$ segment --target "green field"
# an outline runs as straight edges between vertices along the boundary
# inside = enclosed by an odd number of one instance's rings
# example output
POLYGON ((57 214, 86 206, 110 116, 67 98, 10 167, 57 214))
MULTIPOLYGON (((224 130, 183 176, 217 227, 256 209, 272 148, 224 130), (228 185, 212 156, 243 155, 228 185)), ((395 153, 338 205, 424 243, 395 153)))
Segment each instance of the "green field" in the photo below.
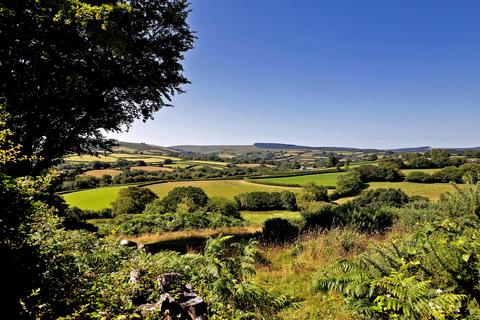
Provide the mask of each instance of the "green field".
POLYGON ((209 197, 223 197, 233 199, 235 195, 246 192, 259 191, 267 191, 269 192, 287 190, 296 191, 300 189, 296 188, 293 188, 261 185, 252 183, 242 180, 216 180, 212 181, 195 181, 177 182, 163 183, 147 186, 160 197, 164 196, 171 190, 176 187, 183 186, 194 186, 202 188, 206 192, 209 197))
MULTIPOLYGON (((242 180, 216 180, 214 181, 198 181, 174 182, 155 184, 147 187, 156 193, 159 197, 163 197, 171 190, 176 187, 183 186, 195 186, 200 187, 205 190, 209 197, 224 197, 233 199, 235 195, 246 192, 257 191, 266 191, 270 192, 286 190, 297 191, 300 189, 295 188, 268 186, 250 183, 242 180)), ((118 186, 116 187, 105 187, 68 193, 63 196, 67 203, 72 206, 76 206, 82 209, 97 210, 109 207, 111 203, 116 199, 119 190, 127 186, 118 186)))
POLYGON ((268 219, 275 218, 281 218, 290 220, 296 222, 304 220, 302 216, 299 211, 287 211, 279 210, 277 211, 242 211, 241 213, 242 217, 246 220, 249 225, 256 226, 262 226, 264 222, 268 219))
POLYGON ((291 185, 291 184, 304 185, 308 183, 313 182, 318 185, 329 186, 336 186, 337 178, 339 176, 345 174, 345 172, 336 172, 332 173, 323 173, 317 174, 296 176, 286 177, 273 178, 257 179, 251 180, 252 182, 269 183, 291 185))
POLYGON ((372 182, 368 184, 370 189, 387 188, 399 188, 403 191, 410 196, 418 195, 426 197, 434 201, 439 200, 441 194, 444 193, 453 191, 456 189, 453 185, 445 183, 438 183, 428 184, 405 182, 372 182))
POLYGON ((75 206, 85 210, 98 210, 110 207, 111 202, 112 202, 116 199, 118 192, 122 189, 127 187, 125 186, 117 186, 113 187, 105 187, 74 192, 62 195, 67 203, 71 206, 75 206))

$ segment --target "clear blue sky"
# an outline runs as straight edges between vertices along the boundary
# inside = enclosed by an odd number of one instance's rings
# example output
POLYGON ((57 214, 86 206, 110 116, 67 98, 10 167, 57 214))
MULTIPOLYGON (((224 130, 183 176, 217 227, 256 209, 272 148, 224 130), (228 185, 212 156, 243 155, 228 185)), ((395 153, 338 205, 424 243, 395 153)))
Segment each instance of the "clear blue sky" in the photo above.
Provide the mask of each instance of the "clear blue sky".
POLYGON ((153 121, 136 123, 128 133, 109 136, 128 141, 144 142, 167 146, 182 144, 251 144, 255 142, 276 142, 318 146, 340 146, 385 148, 427 145, 439 147, 480 146, 480 1, 476 0, 344 0, 338 1, 300 0, 193 0, 190 24, 198 36, 195 48, 186 56, 185 71, 192 84, 185 87, 187 92, 174 100, 175 107, 163 109, 157 113, 153 121))

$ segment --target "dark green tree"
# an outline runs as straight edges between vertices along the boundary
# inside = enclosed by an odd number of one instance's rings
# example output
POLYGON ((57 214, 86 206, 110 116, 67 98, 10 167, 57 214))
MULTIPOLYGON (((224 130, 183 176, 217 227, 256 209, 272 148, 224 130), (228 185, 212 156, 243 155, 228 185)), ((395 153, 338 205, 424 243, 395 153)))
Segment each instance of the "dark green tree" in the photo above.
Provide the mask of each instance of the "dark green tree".
POLYGON ((192 48, 195 38, 186 21, 189 10, 187 0, 105 0, 91 1, 47 0, 43 1, 29 0, 21 1, 1 0, 0 8, 0 93, 11 116, 8 121, 8 126, 13 129, 15 142, 22 145, 22 155, 38 157, 36 161, 24 161, 11 170, 15 175, 36 174, 58 161, 67 153, 93 153, 100 148, 108 149, 113 143, 103 137, 102 131, 118 131, 128 126, 136 119, 148 120, 159 109, 168 105, 173 95, 183 92, 181 87, 189 81, 183 76, 181 63, 185 52, 192 48))
POLYGON ((133 187, 135 186, 120 190, 117 199, 112 204, 113 212, 115 215, 122 214, 135 214, 142 213, 146 205, 158 198, 151 190, 147 188, 133 187))

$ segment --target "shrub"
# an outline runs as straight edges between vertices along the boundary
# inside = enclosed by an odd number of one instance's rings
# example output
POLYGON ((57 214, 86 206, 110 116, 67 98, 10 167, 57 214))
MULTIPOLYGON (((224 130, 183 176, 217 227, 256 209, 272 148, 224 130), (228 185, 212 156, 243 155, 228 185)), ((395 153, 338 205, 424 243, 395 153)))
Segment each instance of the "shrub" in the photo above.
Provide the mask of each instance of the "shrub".
POLYGON ((262 233, 261 237, 264 242, 272 244, 281 244, 292 240, 298 236, 299 231, 298 227, 292 224, 289 220, 280 218, 273 218, 265 221, 262 229, 262 233))
POLYGON ((477 301, 478 294, 480 249, 480 221, 478 216, 480 205, 480 185, 470 185, 453 193, 446 194, 439 204, 432 204, 423 209, 409 208, 400 209, 401 216, 405 214, 409 216, 409 223, 410 232, 384 245, 373 247, 352 261, 342 261, 329 270, 325 270, 318 276, 317 290, 332 291, 343 294, 355 313, 355 318, 368 319, 478 319, 480 311, 477 301))
POLYGON ((304 227, 305 231, 319 229, 329 229, 333 227, 351 226, 365 232, 383 231, 393 225, 395 215, 392 210, 370 206, 364 207, 358 207, 351 203, 346 203, 348 204, 334 206, 329 205, 321 207, 314 211, 303 211, 302 214, 304 218, 304 227))
POLYGON ((208 197, 204 191, 204 190, 198 187, 188 186, 183 187, 177 187, 171 190, 165 197, 158 201, 156 201, 149 206, 145 213, 159 213, 176 212, 180 204, 184 207, 184 211, 192 212, 198 209, 206 206, 208 202, 208 197))
POLYGON ((312 207, 310 211, 302 211, 302 215, 304 219, 304 230, 309 231, 309 230, 324 229, 332 228, 335 217, 335 213, 331 205, 324 205, 313 209, 312 207))
POLYGON ((340 175, 337 179, 337 183, 336 192, 339 196, 347 196, 354 195, 358 193, 363 189, 364 185, 361 178, 361 174, 357 171, 353 171, 344 175, 340 175))
POLYGON ((152 214, 140 214, 120 223, 117 229, 118 232, 128 235, 138 235, 146 233, 156 233, 177 231, 225 227, 239 226, 243 224, 243 220, 238 218, 227 216, 218 213, 199 211, 194 212, 188 212, 166 213, 160 215, 152 214))
POLYGON ((239 209, 244 210, 258 211, 267 210, 285 209, 289 209, 296 206, 296 199, 294 203, 295 194, 287 194, 285 191, 283 194, 278 192, 270 192, 272 193, 260 191, 256 192, 249 192, 240 194, 234 197, 238 205, 239 209))
POLYGON ((99 180, 99 186, 107 186, 112 184, 113 182, 112 176, 108 175, 102 175, 99 180))
POLYGON ((418 171, 412 171, 414 172, 410 172, 406 177, 406 180, 410 182, 423 183, 429 183, 434 182, 434 181, 433 177, 429 174, 424 172, 418 171))
POLYGON ((403 179, 403 176, 396 164, 388 163, 384 162, 379 164, 378 166, 370 165, 362 165, 354 168, 351 170, 360 173, 360 178, 363 182, 386 181, 399 181, 403 179))
POLYGON ((454 167, 446 167, 432 174, 432 179, 436 182, 458 182, 458 183, 462 182, 463 175, 462 171, 458 168, 454 167))
POLYGON ((394 221, 394 213, 387 208, 363 207, 358 208, 349 209, 347 213, 344 218, 345 218, 344 224, 353 226, 359 230, 365 232, 381 232, 392 226, 394 221))
POLYGON ((122 214, 136 214, 140 213, 144 210, 146 205, 156 199, 158 197, 149 189, 147 188, 131 187, 120 190, 116 200, 112 204, 112 210, 115 215, 122 214))
POLYGON ((76 215, 78 218, 83 220, 92 219, 113 218, 113 213, 111 208, 106 208, 99 210, 83 210, 77 207, 72 207, 67 210, 69 210, 69 214, 76 215))
POLYGON ((392 207, 401 207, 409 202, 409 198, 402 190, 398 189, 382 189, 370 190, 366 190, 361 193, 360 196, 351 201, 352 205, 359 207, 368 207, 366 206, 379 207, 385 206, 392 207))
POLYGON ((238 208, 238 204, 234 201, 225 198, 219 197, 215 197, 208 200, 207 206, 206 210, 209 212, 212 212, 220 214, 226 216, 228 216, 236 218, 240 218, 240 212, 238 208))
POLYGON ((280 192, 280 200, 282 208, 286 210, 297 210, 297 202, 296 197, 294 193, 286 190, 280 192))
POLYGON ((415 155, 414 157, 410 159, 410 167, 414 169, 423 169, 432 168, 435 166, 434 165, 426 156, 420 155, 415 155))
POLYGON ((329 201, 328 193, 328 189, 324 186, 319 186, 312 182, 303 186, 302 191, 299 196, 299 202, 325 201, 329 201))

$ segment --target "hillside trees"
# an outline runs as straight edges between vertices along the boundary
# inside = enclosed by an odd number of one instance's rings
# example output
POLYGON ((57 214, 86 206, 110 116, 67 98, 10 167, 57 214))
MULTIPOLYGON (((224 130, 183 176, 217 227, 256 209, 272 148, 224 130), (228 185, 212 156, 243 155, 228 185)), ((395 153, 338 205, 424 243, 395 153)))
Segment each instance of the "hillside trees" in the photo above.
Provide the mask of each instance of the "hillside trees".
POLYGON ((115 215, 124 214, 135 214, 142 213, 146 205, 158 198, 151 190, 147 188, 142 188, 133 186, 120 190, 117 198, 112 204, 112 210, 115 215))
POLYGON ((0 93, 6 104, 6 111, 12 115, 7 124, 14 132, 13 140, 22 146, 21 155, 38 157, 36 161, 25 161, 15 164, 15 176, 37 174, 68 153, 94 153, 97 147, 109 148, 112 144, 103 137, 102 131, 119 131, 137 119, 149 120, 154 112, 169 104, 172 96, 182 92, 182 86, 189 81, 183 76, 181 63, 184 53, 193 47, 194 36, 186 21, 189 9, 186 0, 130 1, 86 1, 48 0, 39 2, 34 0, 18 1, 5 0, 0 3, 0 93))

